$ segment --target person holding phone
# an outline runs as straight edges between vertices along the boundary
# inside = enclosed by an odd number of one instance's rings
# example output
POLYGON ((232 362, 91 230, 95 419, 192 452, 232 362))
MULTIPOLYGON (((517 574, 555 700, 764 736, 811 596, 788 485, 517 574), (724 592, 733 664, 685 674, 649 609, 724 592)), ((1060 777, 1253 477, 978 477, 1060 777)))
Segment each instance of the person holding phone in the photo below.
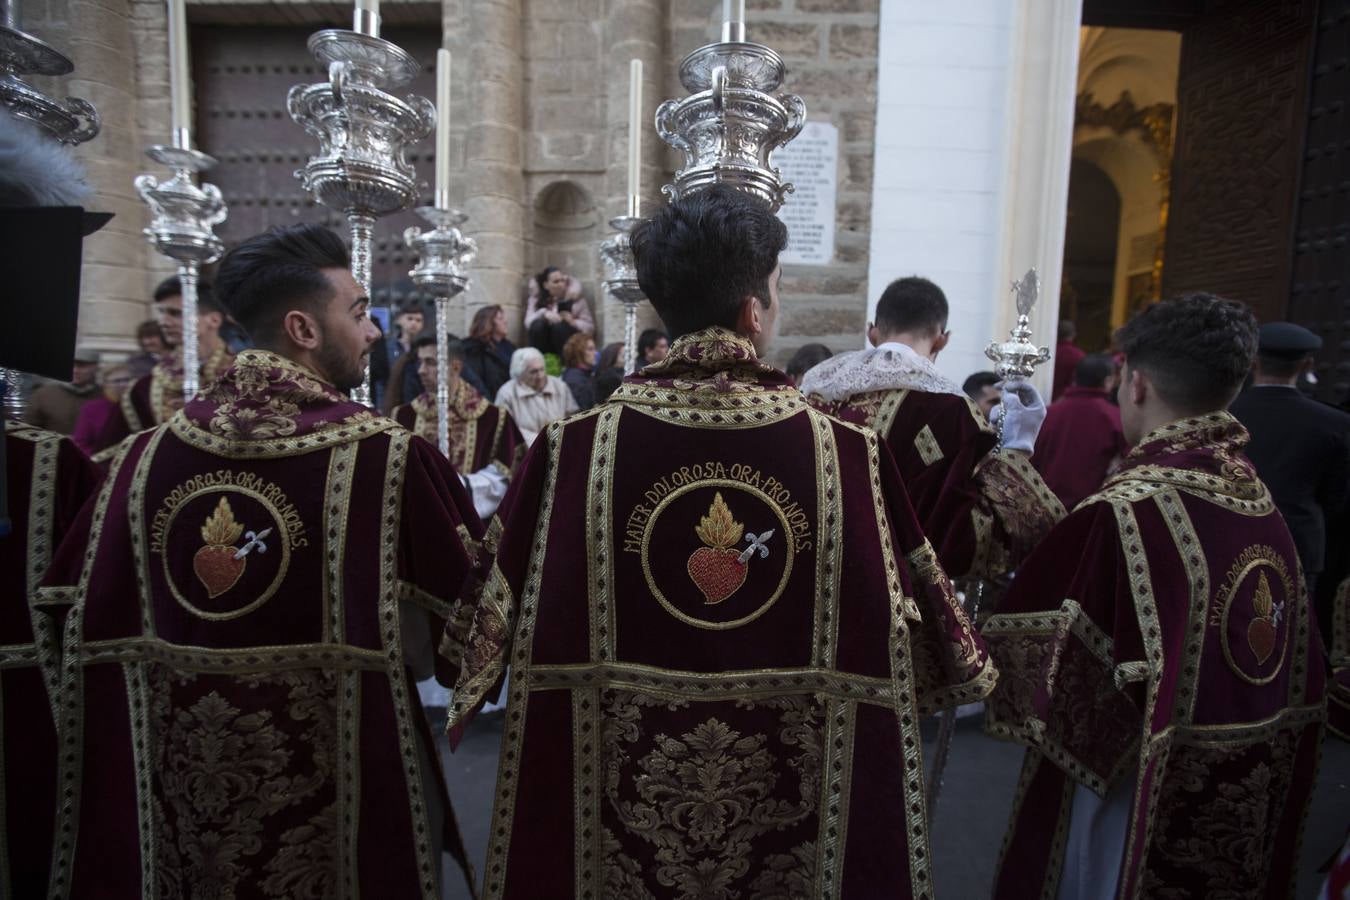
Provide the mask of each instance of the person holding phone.
POLYGON ((534 277, 525 317, 528 344, 543 353, 561 354, 566 341, 578 333, 594 335, 594 320, 586 300, 582 294, 580 281, 550 265, 534 277))

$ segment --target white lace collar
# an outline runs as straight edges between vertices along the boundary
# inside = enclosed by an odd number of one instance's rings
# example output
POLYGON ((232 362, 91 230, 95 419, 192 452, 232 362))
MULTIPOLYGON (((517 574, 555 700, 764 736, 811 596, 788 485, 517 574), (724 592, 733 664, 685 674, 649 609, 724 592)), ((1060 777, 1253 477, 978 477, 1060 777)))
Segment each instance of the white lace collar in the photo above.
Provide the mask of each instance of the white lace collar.
POLYGON ((829 402, 842 401, 859 394, 883 390, 908 389, 934 393, 946 393, 965 396, 959 386, 937 370, 933 363, 907 345, 896 342, 888 342, 872 349, 838 354, 810 369, 803 377, 800 387, 802 394, 818 396, 829 402))

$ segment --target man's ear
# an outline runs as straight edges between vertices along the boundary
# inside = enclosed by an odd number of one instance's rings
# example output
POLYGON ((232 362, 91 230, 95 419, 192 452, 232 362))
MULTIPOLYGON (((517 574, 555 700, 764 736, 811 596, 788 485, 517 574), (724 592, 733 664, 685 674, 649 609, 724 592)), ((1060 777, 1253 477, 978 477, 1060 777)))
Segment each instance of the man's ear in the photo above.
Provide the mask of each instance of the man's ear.
POLYGON ((880 331, 874 323, 868 323, 866 335, 870 346, 877 347, 880 342, 880 331))
POLYGON ((289 340, 299 348, 307 350, 317 350, 321 343, 321 332, 317 320, 311 315, 305 312, 293 309, 287 312, 283 318, 282 329, 289 340))
POLYGON ((935 360, 940 352, 947 346, 950 340, 950 332, 944 330, 939 333, 932 343, 929 358, 935 360))
POLYGON ((1133 405, 1142 406, 1154 390, 1150 380, 1147 374, 1137 369, 1131 368, 1128 373, 1129 377, 1128 388, 1129 397, 1133 405))
POLYGON ((759 335, 763 330, 761 315, 763 307, 759 299, 755 295, 751 294, 744 297, 737 321, 737 332, 745 336, 759 335))

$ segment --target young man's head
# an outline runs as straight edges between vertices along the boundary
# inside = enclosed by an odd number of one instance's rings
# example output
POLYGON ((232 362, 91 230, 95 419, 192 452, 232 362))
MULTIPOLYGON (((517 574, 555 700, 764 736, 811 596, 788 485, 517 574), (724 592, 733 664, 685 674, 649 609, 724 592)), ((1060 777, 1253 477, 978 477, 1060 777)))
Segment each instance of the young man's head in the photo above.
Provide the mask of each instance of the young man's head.
POLYGON ((1124 436, 1134 445, 1149 432, 1173 420, 1226 409, 1249 372, 1256 349, 1257 324, 1250 310, 1242 304, 1205 293, 1192 293, 1148 307, 1117 332, 1116 343, 1125 356, 1118 393, 1124 436))
MULTIPOLYGON (((154 293, 154 301, 159 329, 170 347, 181 347, 183 336, 183 311, 181 285, 177 276, 161 281, 154 293)), ((199 344, 209 351, 214 349, 218 339, 220 329, 226 318, 226 310, 216 298, 210 284, 203 282, 197 285, 197 332, 199 344)))
POLYGON ((137 329, 136 338, 142 352, 156 354, 163 354, 168 348, 163 333, 157 320, 148 320, 140 324, 137 329))
POLYGON ((947 299, 941 289, 928 279, 916 276, 897 279, 886 288, 877 304, 875 323, 868 326, 868 338, 875 347, 888 341, 906 344, 922 355, 934 360, 951 338, 947 329, 949 310, 947 299))
POLYGON ((778 284, 781 273, 777 258, 787 244, 787 229, 763 201, 720 183, 669 205, 635 228, 631 237, 640 285, 673 337, 716 326, 732 330, 753 341, 757 354, 764 356, 775 335, 779 311, 778 284))
POLYGON ((655 364, 665 359, 669 350, 669 338, 664 332, 658 329, 646 329, 639 336, 637 347, 638 347, 639 366, 655 364))
POLYGON ((400 339, 411 347, 418 338, 424 328, 424 316, 420 307, 411 303, 404 306, 399 312, 395 320, 400 339))
POLYGON ((832 352, 824 343, 809 343, 801 347, 790 359, 785 370, 795 384, 800 384, 806 372, 817 365, 833 356, 832 352))
POLYGON ((515 350, 510 361, 510 376, 525 386, 537 391, 541 390, 547 385, 548 377, 544 357, 540 351, 531 347, 526 347, 515 350))
POLYGON ((1001 400, 1001 390, 996 386, 999 382, 999 377, 992 371, 980 371, 969 376, 962 385, 962 389, 979 408, 987 419, 991 414, 993 409, 1001 400))
POLYGON ((94 385, 97 376, 100 357, 98 352, 88 348, 80 347, 76 351, 74 355, 71 384, 78 387, 94 385))
MULTIPOLYGON (((436 392, 439 376, 437 353, 437 339, 435 335, 427 335, 418 338, 413 344, 412 350, 417 357, 417 373, 425 391, 432 393, 436 392)), ((447 386, 451 391, 455 389, 464 366, 465 358, 464 346, 459 340, 451 340, 447 346, 446 353, 449 372, 447 386)))
POLYGON ((1086 356, 1075 366, 1074 379, 1075 385, 1080 387, 1110 390, 1115 388, 1114 379, 1116 372, 1114 359, 1108 354, 1095 353, 1086 356))
POLYGON ((1058 342, 1072 342, 1076 337, 1076 324, 1073 320, 1064 319, 1059 322, 1058 329, 1058 342))
POLYGON ((347 247, 333 231, 320 225, 306 224, 275 228, 247 240, 226 255, 219 266, 216 285, 219 296, 236 321, 248 331, 258 349, 271 350, 306 366, 339 389, 348 392, 362 382, 370 348, 379 334, 368 316, 369 299, 351 274, 347 247))

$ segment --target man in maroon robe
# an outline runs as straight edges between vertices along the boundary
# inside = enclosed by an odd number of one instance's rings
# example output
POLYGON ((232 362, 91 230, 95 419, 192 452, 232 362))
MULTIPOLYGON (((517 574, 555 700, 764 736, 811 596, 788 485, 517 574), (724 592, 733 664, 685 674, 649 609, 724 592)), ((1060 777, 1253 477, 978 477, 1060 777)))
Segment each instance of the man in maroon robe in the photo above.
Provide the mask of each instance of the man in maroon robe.
POLYGON ((947 299, 939 287, 925 278, 912 277, 895 280, 882 295, 869 334, 873 349, 836 355, 807 372, 800 389, 817 408, 880 433, 892 450, 914 509, 946 572, 953 578, 996 578, 1013 569, 1065 512, 1030 463, 1030 452, 1046 408, 1028 382, 1011 382, 1003 388, 1004 442, 998 450, 995 431, 961 388, 937 370, 933 362, 949 340, 947 299))
POLYGON ((1075 372, 1075 382, 1049 409, 1044 423, 1036 439, 1032 462, 1048 486, 1069 510, 1099 489, 1113 465, 1118 463, 1128 449, 1121 426, 1119 409, 1109 396, 1115 387, 1115 363, 1108 354, 1090 354, 1080 361, 1075 372))
POLYGON ((1057 402, 1072 385, 1078 363, 1086 356, 1086 352, 1076 345, 1076 325, 1071 319, 1059 322, 1057 344, 1055 349, 1053 366, 1052 403, 1057 402))
MULTIPOLYGON (((480 517, 487 522, 494 514, 527 447, 509 412, 489 402, 471 385, 461 377, 465 360, 463 344, 453 340, 447 348, 447 387, 448 391, 449 461, 465 481, 480 517)), ((438 377, 436 336, 417 337, 412 346, 418 362, 418 374, 424 390, 412 402, 395 407, 391 416, 402 426, 438 446, 438 414, 436 399, 438 377)))
MULTIPOLYGON (((183 406, 183 373, 181 350, 183 321, 181 288, 177 277, 171 277, 160 284, 154 294, 154 301, 161 330, 173 350, 156 363, 150 374, 137 379, 121 398, 119 415, 112 415, 98 438, 93 456, 96 462, 106 465, 114 455, 116 446, 126 437, 165 422, 183 406)), ((233 363, 233 357, 219 334, 225 318, 225 310, 215 299, 209 285, 199 285, 198 304, 198 342, 201 388, 206 389, 233 363)))
POLYGON ((485 897, 931 896, 933 891, 918 723, 921 713, 983 697, 996 675, 911 511, 892 459, 875 435, 810 409, 784 374, 761 361, 775 328, 784 227, 761 200, 718 185, 664 208, 633 233, 641 286, 676 339, 667 358, 630 377, 609 401, 542 432, 504 501, 499 549, 474 620, 451 713, 452 737, 512 667, 484 892, 485 897))
POLYGON ((301 224, 251 238, 225 256, 217 276, 225 301, 258 345, 172 419, 123 443, 105 486, 60 551, 42 595, 70 603, 61 691, 63 780, 75 828, 54 859, 53 889, 77 897, 165 896, 439 898, 442 841, 463 860, 438 762, 412 679, 454 678, 434 651, 470 577, 480 526, 454 470, 429 444, 343 395, 359 383, 375 331, 341 239, 323 227, 301 224))
POLYGON ((0 897, 46 897, 53 849, 59 837, 57 771, 60 758, 54 709, 60 672, 60 622, 37 602, 37 588, 58 544, 70 530, 82 505, 98 486, 98 470, 68 438, 20 422, 6 421, 4 439, 8 509, 12 530, 0 538, 0 761, 0 860, 0 897))
POLYGON ((1062 522, 1020 568, 1010 591, 983 631, 1001 671, 986 717, 989 732, 1029 745, 994 890, 997 897, 1286 897, 1293 892, 1303 820, 1316 775, 1324 718, 1325 667, 1293 540, 1269 493, 1242 452, 1248 433, 1225 409, 1246 376, 1255 347, 1255 321, 1244 305, 1195 293, 1148 308, 1121 330, 1117 339, 1126 359, 1118 395, 1125 435, 1134 445, 1120 471, 1062 522))

